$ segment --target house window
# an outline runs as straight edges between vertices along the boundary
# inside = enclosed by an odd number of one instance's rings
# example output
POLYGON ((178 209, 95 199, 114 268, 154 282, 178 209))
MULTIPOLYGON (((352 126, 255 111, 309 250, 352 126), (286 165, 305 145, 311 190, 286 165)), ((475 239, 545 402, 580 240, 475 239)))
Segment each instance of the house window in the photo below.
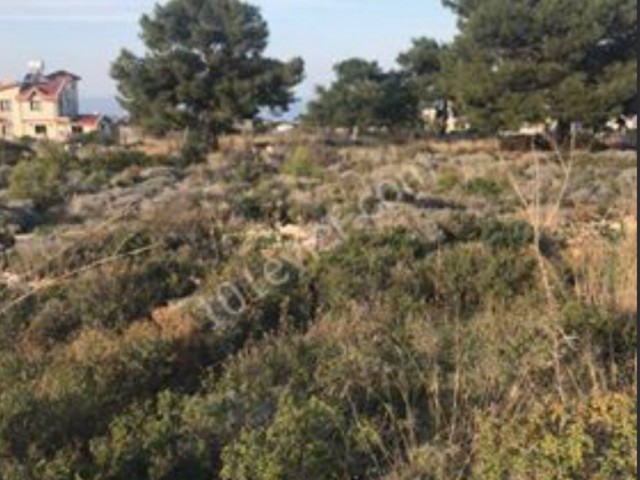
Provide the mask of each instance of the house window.
POLYGON ((11 110, 11 101, 9 100, 0 100, 0 112, 10 112, 11 110))
POLYGON ((35 125, 34 130, 36 135, 46 135, 47 133, 47 129, 46 125, 35 125))
POLYGON ((30 103, 30 110, 36 112, 38 112, 42 110, 42 104, 41 102, 36 100, 32 100, 30 103))
POLYGON ((75 134, 82 134, 83 132, 83 127, 78 125, 74 125, 73 127, 72 125, 72 133, 75 134))

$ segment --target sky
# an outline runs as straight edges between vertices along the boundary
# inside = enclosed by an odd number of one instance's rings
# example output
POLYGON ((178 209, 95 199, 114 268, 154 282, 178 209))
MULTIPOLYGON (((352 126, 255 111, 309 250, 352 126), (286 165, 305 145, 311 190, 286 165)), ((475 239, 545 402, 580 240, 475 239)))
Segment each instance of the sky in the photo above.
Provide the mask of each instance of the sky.
MULTIPOLYGON (((356 56, 378 61, 385 67, 393 67, 398 53, 407 49, 414 37, 429 36, 444 41, 453 38, 456 32, 454 15, 442 7, 440 0, 252 0, 260 8, 269 25, 271 34, 268 55, 283 59, 299 56, 304 58, 306 65, 306 79, 296 92, 303 101, 311 98, 316 85, 329 83, 333 77, 332 67, 337 61, 356 56)), ((28 60, 43 59, 48 70, 65 69, 82 76, 81 97, 85 111, 101 110, 107 113, 117 113, 116 89, 108 74, 110 64, 123 46, 140 54, 144 51, 138 36, 139 32, 138 21, 141 14, 151 11, 157 0, 0 0, 0 43, 3 47, 0 56, 0 80, 19 79, 25 73, 28 60)))

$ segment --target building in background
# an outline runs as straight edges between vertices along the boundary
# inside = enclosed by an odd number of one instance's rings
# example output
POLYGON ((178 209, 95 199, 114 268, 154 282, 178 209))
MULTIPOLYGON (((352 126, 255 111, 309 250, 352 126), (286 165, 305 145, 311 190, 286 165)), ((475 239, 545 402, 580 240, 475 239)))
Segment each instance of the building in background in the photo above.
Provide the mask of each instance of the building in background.
POLYGON ((446 134, 469 131, 470 127, 468 120, 464 117, 458 114, 453 103, 447 100, 438 100, 431 106, 422 110, 421 114, 421 118, 428 130, 437 132, 441 134, 446 134))
POLYGON ((63 70, 48 74, 44 74, 44 63, 40 61, 29 62, 29 72, 21 81, 0 83, 0 139, 17 139, 25 137, 55 141, 67 141, 78 135, 94 133, 109 135, 111 126, 108 118, 99 114, 80 114, 78 84, 81 79, 76 75, 63 70))

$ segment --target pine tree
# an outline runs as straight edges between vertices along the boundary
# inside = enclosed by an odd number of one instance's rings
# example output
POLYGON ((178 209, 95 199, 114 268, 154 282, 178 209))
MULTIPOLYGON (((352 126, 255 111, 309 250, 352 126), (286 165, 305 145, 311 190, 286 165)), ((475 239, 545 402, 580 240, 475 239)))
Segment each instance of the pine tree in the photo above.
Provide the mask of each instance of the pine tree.
POLYGON ((598 128, 610 118, 632 108, 637 98, 637 62, 635 49, 637 36, 637 5, 632 0, 478 0, 446 0, 446 4, 459 12, 461 33, 454 43, 452 53, 444 66, 446 82, 454 93, 458 104, 463 106, 474 125, 488 129, 516 128, 524 122, 539 122, 549 120, 557 122, 559 134, 564 138, 571 122, 579 122, 586 126, 598 128))
POLYGON ((163 133, 173 129, 188 129, 202 137, 212 145, 219 134, 230 130, 236 121, 254 119, 263 108, 285 111, 294 99, 291 89, 303 79, 303 61, 298 58, 285 62, 263 56, 269 37, 268 27, 258 8, 238 0, 172 0, 166 3, 157 5, 152 15, 144 15, 141 20, 142 38, 147 50, 145 56, 139 57, 124 49, 112 66, 112 76, 117 81, 120 101, 135 122, 153 133, 163 133))

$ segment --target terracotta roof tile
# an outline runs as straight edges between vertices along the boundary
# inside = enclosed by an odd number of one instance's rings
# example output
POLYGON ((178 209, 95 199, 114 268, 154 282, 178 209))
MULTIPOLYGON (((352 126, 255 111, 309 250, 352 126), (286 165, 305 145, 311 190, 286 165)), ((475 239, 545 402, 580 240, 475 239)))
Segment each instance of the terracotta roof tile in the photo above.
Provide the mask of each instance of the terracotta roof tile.
POLYGON ((103 116, 98 114, 84 114, 74 118, 73 123, 81 125, 87 127, 96 127, 99 123, 103 116))
POLYGON ((32 83, 29 81, 24 82, 21 88, 18 98, 20 100, 27 100, 34 94, 38 93, 48 100, 56 100, 62 91, 65 85, 71 81, 78 80, 81 78, 66 71, 58 71, 48 75, 43 76, 32 83))

